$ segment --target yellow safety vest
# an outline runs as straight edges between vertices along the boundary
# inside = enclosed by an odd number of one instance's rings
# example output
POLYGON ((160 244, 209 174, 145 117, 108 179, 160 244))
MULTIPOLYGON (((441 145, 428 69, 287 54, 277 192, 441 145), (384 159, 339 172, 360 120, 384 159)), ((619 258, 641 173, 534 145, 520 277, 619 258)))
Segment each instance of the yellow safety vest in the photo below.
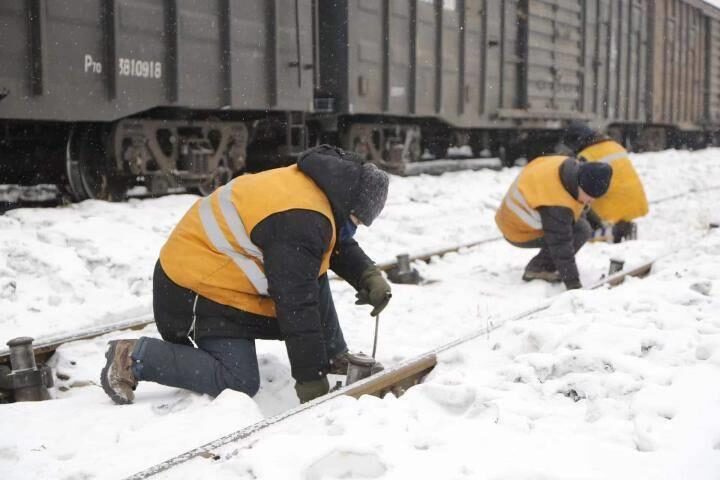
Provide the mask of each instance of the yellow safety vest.
POLYGON ((318 277, 327 272, 335 242, 335 223, 330 203, 323 191, 294 165, 255 174, 238 177, 208 196, 197 201, 179 222, 160 251, 160 263, 167 276, 176 283, 216 302, 249 312, 270 317, 276 317, 274 301, 268 296, 268 286, 263 264, 263 253, 251 240, 251 231, 263 220, 273 214, 294 209, 301 209, 319 212, 331 222, 333 234, 330 244, 324 253, 318 277))
POLYGON ((588 147, 579 153, 578 158, 583 158, 589 162, 603 162, 611 165, 613 170, 611 182, 606 194, 593 202, 592 209, 605 220, 614 223, 621 221, 629 221, 648 214, 648 202, 640 179, 629 158, 627 151, 619 144, 612 140, 607 140, 588 147))
POLYGON ((537 209, 544 206, 558 206, 570 208, 576 221, 583 211, 583 204, 577 200, 564 188, 560 176, 560 168, 562 164, 568 157, 564 156, 545 156, 534 159, 523 169, 506 194, 501 205, 496 214, 495 221, 505 238, 513 242, 522 243, 534 240, 543 236, 541 217, 537 209))

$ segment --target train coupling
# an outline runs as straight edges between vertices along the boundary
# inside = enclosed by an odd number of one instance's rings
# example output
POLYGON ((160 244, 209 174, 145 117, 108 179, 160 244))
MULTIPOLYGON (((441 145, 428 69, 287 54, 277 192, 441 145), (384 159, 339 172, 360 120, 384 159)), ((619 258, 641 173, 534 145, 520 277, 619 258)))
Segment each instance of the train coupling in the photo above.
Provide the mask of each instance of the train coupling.
POLYGON ((29 337, 19 337, 6 342, 10 349, 10 367, 0 364, 0 402, 42 401, 50 399, 48 388, 53 387, 53 377, 51 368, 46 365, 37 367, 32 347, 33 338, 29 337))
POLYGON ((411 267, 409 256, 408 254, 397 255, 397 264, 387 272, 388 278, 391 282, 398 284, 409 284, 416 285, 420 284, 423 279, 417 270, 411 267))

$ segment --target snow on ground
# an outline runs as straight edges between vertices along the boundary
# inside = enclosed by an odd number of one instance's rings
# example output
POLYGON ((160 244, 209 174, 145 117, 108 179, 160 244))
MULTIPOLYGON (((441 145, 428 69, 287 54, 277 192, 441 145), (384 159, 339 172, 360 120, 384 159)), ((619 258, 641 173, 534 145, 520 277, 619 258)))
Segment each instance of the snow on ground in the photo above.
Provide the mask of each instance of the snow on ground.
MULTIPOLYGON (((562 287, 520 281, 521 270, 534 251, 515 249, 501 240, 415 266, 429 280, 424 286, 394 286, 394 297, 381 319, 378 359, 389 366, 557 295, 549 310, 503 327, 446 355, 426 382, 399 399, 341 399, 259 437, 252 447, 234 445, 222 450, 223 461, 200 459, 167 475, 173 478, 411 478, 694 478, 720 478, 720 272, 720 231, 706 229, 720 198, 718 189, 657 203, 640 223, 640 240, 617 245, 590 244, 578 255, 583 282, 589 284, 601 278, 611 257, 624 257, 629 267, 666 252, 678 251, 661 260, 648 280, 632 280, 614 290, 563 292, 562 287)), ((134 405, 115 407, 100 389, 98 378, 107 339, 158 334, 152 326, 140 332, 125 332, 63 346, 51 361, 58 375, 51 402, 0 405, 0 470, 13 478, 120 478, 297 405, 282 342, 258 342, 262 387, 255 399, 228 390, 216 399, 142 382, 134 405)), ((59 209, 14 210, 0 217, 0 343, 22 334, 38 338, 150 312, 152 270, 158 251, 170 230, 196 197, 185 195, 117 204, 89 201, 59 209)), ((415 253, 496 236, 493 213, 518 170, 459 172, 436 177, 393 178, 387 208, 371 229, 359 229, 358 240, 376 261, 386 261, 403 252, 415 253)), ((693 152, 666 152, 633 156, 651 200, 670 197, 684 191, 720 185, 720 149, 693 152)), ((352 349, 370 351, 374 324, 365 307, 355 307, 352 288, 339 280, 331 283, 347 341, 352 349)))

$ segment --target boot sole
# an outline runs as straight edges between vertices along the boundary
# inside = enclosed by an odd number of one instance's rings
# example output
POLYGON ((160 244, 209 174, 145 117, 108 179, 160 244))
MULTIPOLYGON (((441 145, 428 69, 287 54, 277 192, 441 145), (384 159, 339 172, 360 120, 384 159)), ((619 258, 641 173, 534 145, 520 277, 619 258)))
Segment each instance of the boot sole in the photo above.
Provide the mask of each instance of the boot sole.
POLYGON ((110 341, 110 345, 105 354, 106 363, 101 372, 101 384, 104 391, 112 400, 115 403, 120 405, 131 404, 132 401, 120 396, 111 388, 109 380, 109 374, 112 361, 115 355, 115 350, 117 345, 117 341, 110 341))

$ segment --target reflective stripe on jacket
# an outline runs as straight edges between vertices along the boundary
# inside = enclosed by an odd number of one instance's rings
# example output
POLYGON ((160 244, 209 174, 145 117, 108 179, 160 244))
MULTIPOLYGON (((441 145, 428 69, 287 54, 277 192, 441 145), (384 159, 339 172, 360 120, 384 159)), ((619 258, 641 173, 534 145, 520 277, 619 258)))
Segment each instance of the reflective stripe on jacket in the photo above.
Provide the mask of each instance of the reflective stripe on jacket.
POLYGON ((579 219, 584 206, 572 196, 563 186, 560 175, 560 168, 562 164, 568 157, 564 156, 547 156, 537 158, 531 162, 523 169, 506 194, 495 218, 497 225, 505 237, 512 242, 522 243, 537 239, 543 236, 542 225, 540 214, 537 209, 541 207, 568 207, 573 213, 575 220, 579 219))
POLYGON ((275 317, 275 304, 268 295, 268 284, 263 265, 263 253, 251 240, 252 230, 264 219, 276 213, 297 209, 316 211, 326 217, 332 225, 333 236, 323 257, 318 277, 327 272, 335 240, 335 224, 330 203, 323 191, 294 165, 255 174, 238 177, 206 197, 197 201, 179 222, 160 252, 160 261, 163 269, 172 281, 216 302, 260 315, 275 317))
POLYGON ((593 202, 592 209, 604 220, 614 223, 621 221, 629 221, 648 214, 648 202, 640 179, 629 158, 627 151, 618 143, 612 140, 606 140, 590 146, 579 153, 578 158, 591 162, 602 162, 610 164, 613 169, 613 174, 608 191, 603 197, 597 199, 593 202))

